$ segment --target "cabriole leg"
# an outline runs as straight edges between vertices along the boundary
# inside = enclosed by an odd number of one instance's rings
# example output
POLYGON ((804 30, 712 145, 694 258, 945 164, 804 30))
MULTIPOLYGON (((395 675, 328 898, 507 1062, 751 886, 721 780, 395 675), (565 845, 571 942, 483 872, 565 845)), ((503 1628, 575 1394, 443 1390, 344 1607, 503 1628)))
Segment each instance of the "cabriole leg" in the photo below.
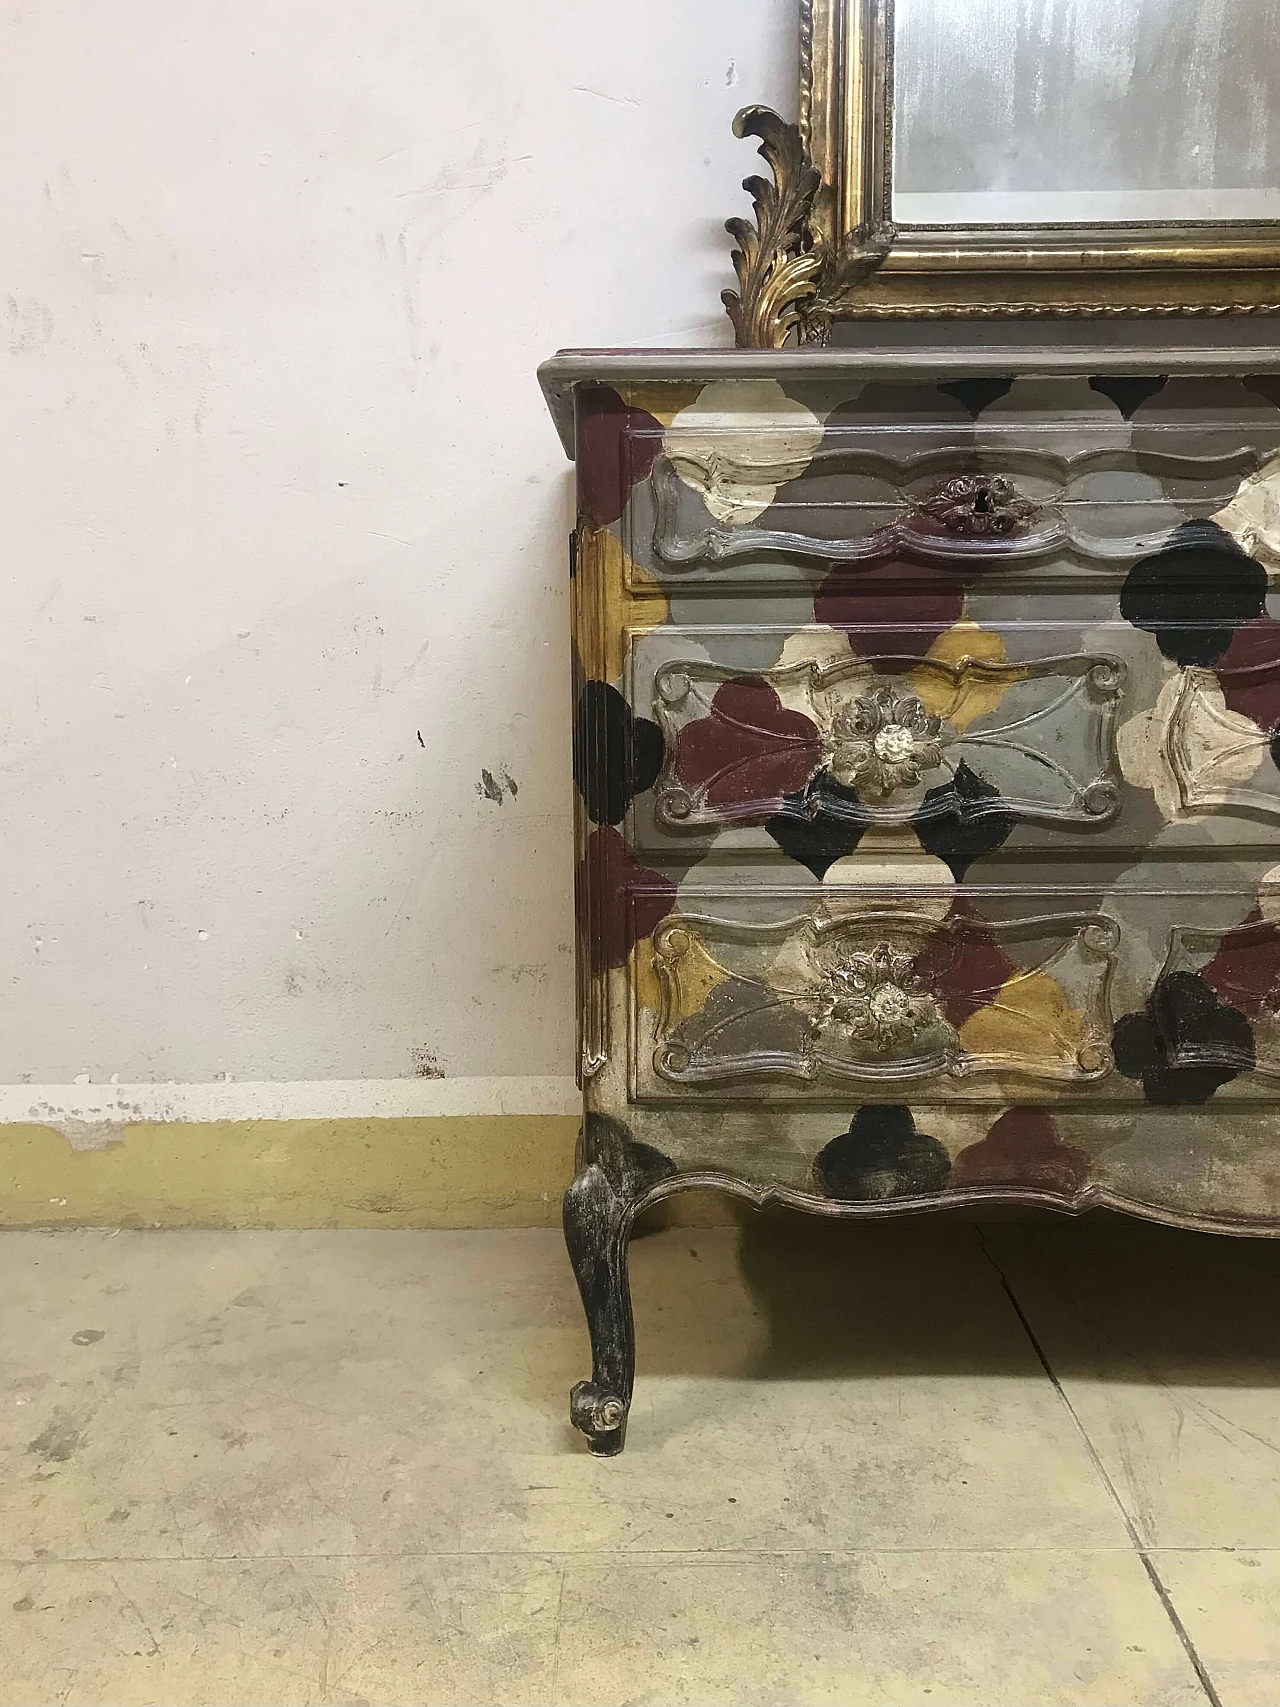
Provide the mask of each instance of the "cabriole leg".
POLYGON ((633 1140, 622 1125, 606 1116, 588 1115, 584 1128, 577 1175, 565 1193, 563 1218, 566 1242, 585 1310, 592 1348, 592 1378, 574 1385, 570 1400, 571 1423, 586 1436, 592 1453, 613 1457, 623 1449, 634 1380, 635 1347, 627 1262, 630 1233, 636 1205, 652 1185, 676 1171, 662 1154, 633 1140))
POLYGON ((627 1267, 631 1206, 620 1199, 598 1164, 590 1163, 575 1178, 564 1197, 565 1238, 586 1314, 592 1349, 592 1378, 574 1385, 569 1403, 572 1425, 586 1435, 592 1453, 603 1456, 617 1455, 623 1448, 634 1379, 634 1336, 627 1267))

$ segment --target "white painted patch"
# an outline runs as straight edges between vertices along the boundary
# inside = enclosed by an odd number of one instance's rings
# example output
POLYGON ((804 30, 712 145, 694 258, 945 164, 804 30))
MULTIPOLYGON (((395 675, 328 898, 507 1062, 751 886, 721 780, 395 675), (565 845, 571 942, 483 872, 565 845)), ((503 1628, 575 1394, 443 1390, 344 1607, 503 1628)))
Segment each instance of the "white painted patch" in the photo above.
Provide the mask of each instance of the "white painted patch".
POLYGON ((0 1085, 0 1124, 46 1123, 65 1135, 74 1149, 95 1149, 121 1139, 126 1126, 137 1123, 205 1123, 230 1121, 517 1115, 578 1115, 582 1099, 571 1077, 514 1077, 337 1081, 34 1085, 0 1085))
POLYGON ((1273 577, 1280 569, 1280 456, 1243 481, 1234 498, 1211 519, 1230 534, 1241 548, 1263 564, 1273 577))
POLYGON ((775 380, 717 383, 704 386, 693 403, 676 414, 664 435, 664 450, 682 481, 701 494, 709 512, 727 526, 745 526, 755 521, 773 501, 779 486, 803 473, 822 441, 824 425, 815 413, 785 393, 775 380))
POLYGON ((879 909, 892 899, 894 891, 910 890, 910 912, 939 920, 949 912, 956 878, 943 860, 925 853, 916 833, 908 825, 890 830, 867 830, 853 853, 835 862, 825 873, 822 888, 827 913, 833 916, 879 909))

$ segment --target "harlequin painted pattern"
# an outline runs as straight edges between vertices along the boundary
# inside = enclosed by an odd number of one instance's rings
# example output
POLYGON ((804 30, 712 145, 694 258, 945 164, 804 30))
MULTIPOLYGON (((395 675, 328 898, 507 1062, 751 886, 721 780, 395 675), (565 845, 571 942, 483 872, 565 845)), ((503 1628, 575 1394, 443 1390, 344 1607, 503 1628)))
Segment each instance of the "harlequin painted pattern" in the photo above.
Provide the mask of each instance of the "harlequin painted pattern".
POLYGON ((581 1062, 587 1111, 617 1119, 669 1174, 716 1174, 806 1200, 873 1206, 1016 1193, 1076 1208, 1095 1199, 1211 1226, 1280 1222, 1280 560, 1280 380, 1104 377, 1008 377, 924 384, 834 377, 584 388, 577 393, 579 511, 574 600, 581 1062))

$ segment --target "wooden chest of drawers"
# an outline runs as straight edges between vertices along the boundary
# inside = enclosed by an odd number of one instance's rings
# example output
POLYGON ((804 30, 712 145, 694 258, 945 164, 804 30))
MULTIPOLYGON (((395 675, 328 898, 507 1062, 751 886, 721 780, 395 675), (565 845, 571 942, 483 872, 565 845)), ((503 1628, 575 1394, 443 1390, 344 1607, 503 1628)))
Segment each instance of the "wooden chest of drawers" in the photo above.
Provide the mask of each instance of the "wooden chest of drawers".
POLYGON ((591 1328, 595 1369, 573 1394, 572 1417, 598 1453, 621 1450, 634 1368, 625 1251, 636 1210, 679 1189, 710 1185, 827 1214, 874 1216, 995 1198, 1076 1211, 1101 1204, 1188 1226, 1248 1233, 1280 1230, 1280 664, 1280 375, 1206 352, 1155 368, 1123 354, 1002 366, 976 351, 933 359, 818 352, 556 359, 543 380, 563 411, 572 403, 579 492, 573 586, 580 1070, 586 1108, 577 1175, 566 1196, 566 1233, 591 1328))

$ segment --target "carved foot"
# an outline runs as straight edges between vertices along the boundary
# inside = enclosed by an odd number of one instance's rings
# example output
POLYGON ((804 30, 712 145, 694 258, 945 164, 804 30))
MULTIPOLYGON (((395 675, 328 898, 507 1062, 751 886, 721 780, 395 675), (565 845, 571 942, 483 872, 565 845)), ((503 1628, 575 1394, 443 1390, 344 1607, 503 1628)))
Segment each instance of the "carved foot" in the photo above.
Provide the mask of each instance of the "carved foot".
POLYGON ((621 1398, 587 1381, 581 1381, 573 1387, 570 1398, 570 1416, 573 1426, 586 1436, 591 1453, 600 1456, 615 1456, 624 1449, 628 1406, 621 1398))
POLYGON ((567 1247, 579 1286, 591 1340, 593 1368, 591 1380, 576 1384, 570 1398, 570 1418, 596 1455, 612 1456, 622 1452, 634 1377, 634 1341, 627 1268, 627 1249, 634 1209, 654 1185, 675 1172, 672 1162, 655 1150, 636 1142, 620 1122, 594 1113, 586 1118, 579 1155, 580 1170, 564 1196, 564 1227, 567 1247))

